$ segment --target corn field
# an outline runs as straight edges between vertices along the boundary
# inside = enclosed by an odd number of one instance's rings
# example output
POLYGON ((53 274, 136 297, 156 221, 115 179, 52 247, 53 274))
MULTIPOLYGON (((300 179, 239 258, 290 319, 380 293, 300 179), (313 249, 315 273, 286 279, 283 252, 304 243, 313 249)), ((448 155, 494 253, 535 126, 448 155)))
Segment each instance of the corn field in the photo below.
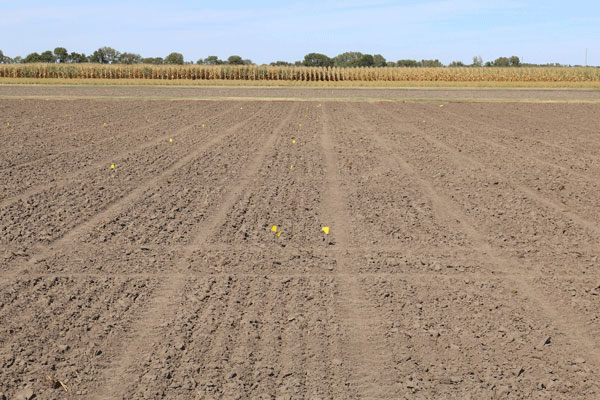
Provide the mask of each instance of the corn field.
POLYGON ((353 68, 326 67, 278 66, 241 66, 221 65, 217 66, 189 65, 174 66, 137 64, 132 65, 74 64, 38 64, 0 64, 0 78, 83 79, 134 79, 157 80, 220 80, 324 82, 355 81, 399 82, 406 81, 445 82, 600 82, 600 68, 586 67, 543 67, 501 68, 492 67, 478 68, 400 68, 396 67, 380 68, 357 67, 353 68))

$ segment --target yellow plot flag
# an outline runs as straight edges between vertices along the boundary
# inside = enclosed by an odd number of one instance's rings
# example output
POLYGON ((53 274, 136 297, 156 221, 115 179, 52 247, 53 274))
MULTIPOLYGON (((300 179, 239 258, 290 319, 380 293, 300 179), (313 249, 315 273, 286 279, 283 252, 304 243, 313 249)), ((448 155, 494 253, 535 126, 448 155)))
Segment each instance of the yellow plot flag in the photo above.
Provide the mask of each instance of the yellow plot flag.
POLYGON ((205 124, 202 124, 203 129, 205 126, 205 124))
POLYGON ((173 142, 173 139, 171 138, 168 140, 171 142, 173 142))
POLYGON ((329 226, 324 226, 323 228, 322 226, 322 231, 327 235, 329 234, 330 230, 329 226))
POLYGON ((105 128, 107 125, 107 123, 104 123, 105 128))
POLYGON ((443 105, 443 104, 439 106, 441 107, 445 106, 443 105))
POLYGON ((302 124, 300 123, 297 125, 300 127, 302 127, 302 124))
POLYGON ((290 169, 293 170, 294 168, 293 164, 292 166, 291 164, 290 169))
POLYGON ((272 233, 273 232, 277 232, 278 229, 277 225, 273 225, 271 228, 272 233))
POLYGON ((113 169, 115 168, 115 164, 111 164, 110 168, 113 169))
POLYGON ((278 233, 277 231, 277 236, 278 238, 281 234, 280 230, 278 233))
POLYGON ((296 140, 294 139, 292 139, 292 143, 295 144, 296 142, 296 140))

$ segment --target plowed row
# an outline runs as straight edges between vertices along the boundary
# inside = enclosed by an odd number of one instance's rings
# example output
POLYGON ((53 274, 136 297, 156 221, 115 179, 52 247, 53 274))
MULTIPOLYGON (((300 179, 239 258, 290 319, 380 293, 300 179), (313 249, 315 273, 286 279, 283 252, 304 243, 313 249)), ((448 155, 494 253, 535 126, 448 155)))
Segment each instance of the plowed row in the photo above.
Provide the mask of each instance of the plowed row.
POLYGON ((590 104, 408 104, 345 102, 210 101, 14 100, 0 100, 1 117, 0 188, 0 399, 43 398, 327 398, 588 399, 600 397, 600 165, 599 106, 590 104))

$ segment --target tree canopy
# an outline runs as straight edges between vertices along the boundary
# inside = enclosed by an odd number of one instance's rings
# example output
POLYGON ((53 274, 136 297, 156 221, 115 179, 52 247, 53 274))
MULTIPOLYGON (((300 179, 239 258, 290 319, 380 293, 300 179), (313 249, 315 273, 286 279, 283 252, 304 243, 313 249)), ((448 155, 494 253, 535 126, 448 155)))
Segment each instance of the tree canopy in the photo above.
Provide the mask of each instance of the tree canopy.
POLYGON ((167 64, 183 65, 184 63, 184 58, 182 54, 176 52, 172 52, 164 59, 164 63, 167 64))
POLYGON ((333 63, 331 59, 327 56, 323 54, 317 53, 308 53, 304 58, 303 65, 305 66, 320 67, 324 67, 331 66, 333 63))
MULTIPOLYGON (((53 51, 47 50, 41 53, 35 52, 29 54, 25 57, 16 56, 12 58, 5 56, 0 49, 0 63, 80 63, 121 64, 169 64, 174 65, 191 64, 192 62, 186 62, 183 55, 177 52, 173 52, 164 57, 143 57, 139 54, 131 52, 120 52, 113 48, 105 46, 98 49, 88 56, 84 53, 73 52, 69 53, 65 47, 56 47, 53 51)), ((412 59, 401 59, 395 62, 389 61, 381 54, 368 54, 356 51, 349 51, 330 57, 324 54, 314 52, 306 54, 302 61, 289 62, 281 60, 269 63, 273 66, 345 67, 444 67, 444 64, 437 59, 423 59, 419 61, 412 59)), ((481 56, 472 57, 472 64, 468 65, 459 60, 451 62, 448 67, 519 67, 523 65, 518 56, 504 57, 499 57, 492 61, 483 62, 481 56)), ((212 55, 197 60, 196 64, 207 65, 251 65, 254 63, 249 59, 245 59, 238 55, 231 55, 224 61, 217 56, 212 55)), ((544 64, 550 66, 561 66, 559 63, 544 64)), ((524 64, 529 67, 537 64, 524 64)))

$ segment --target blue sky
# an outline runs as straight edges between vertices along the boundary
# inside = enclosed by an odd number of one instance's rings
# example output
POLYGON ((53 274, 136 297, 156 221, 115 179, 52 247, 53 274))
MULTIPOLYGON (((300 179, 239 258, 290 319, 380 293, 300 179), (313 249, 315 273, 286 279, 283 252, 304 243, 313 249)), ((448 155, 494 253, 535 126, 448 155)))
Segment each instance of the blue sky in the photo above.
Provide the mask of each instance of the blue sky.
POLYGON ((589 50, 588 64, 600 65, 600 1, 531 1, 421 0, 395 1, 327 0, 298 2, 229 0, 225 1, 122 1, 104 0, 10 1, 0 0, 0 49, 8 56, 25 55, 61 46, 71 51, 90 53, 102 46, 110 46, 119 50, 139 53, 143 56, 164 56, 173 51, 181 52, 186 60, 193 61, 213 54, 223 58, 236 54, 260 63, 278 60, 293 61, 301 59, 308 52, 320 52, 332 56, 347 51, 382 54, 387 60, 437 58, 446 64, 455 59, 470 63, 473 55, 479 55, 485 60, 514 55, 521 57, 525 62, 583 64, 586 46, 589 50))

